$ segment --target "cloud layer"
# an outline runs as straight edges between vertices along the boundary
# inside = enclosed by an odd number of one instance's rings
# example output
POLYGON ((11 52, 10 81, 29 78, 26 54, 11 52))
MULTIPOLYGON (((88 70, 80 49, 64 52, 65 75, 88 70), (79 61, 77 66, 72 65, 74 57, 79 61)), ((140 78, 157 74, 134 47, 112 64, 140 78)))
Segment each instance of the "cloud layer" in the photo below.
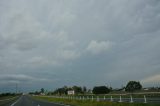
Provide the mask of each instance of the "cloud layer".
MULTIPOLYGON (((160 43, 160 2, 157 0, 136 0, 132 1, 124 0, 119 1, 115 0, 103 0, 99 1, 95 0, 70 0, 72 1, 58 0, 14 0, 10 1, 2 0, 0 2, 0 65, 1 80, 0 83, 5 87, 3 82, 10 83, 19 83, 24 91, 28 89, 37 89, 44 86, 48 89, 53 89, 60 86, 67 85, 85 85, 92 88, 95 85, 111 85, 114 87, 118 87, 130 80, 146 80, 145 86, 155 86, 151 83, 152 75, 160 75, 159 71, 160 67, 160 51, 159 47, 160 43), (52 82, 52 84, 40 83, 41 79, 46 79, 52 82), (30 87, 26 89, 24 84, 34 80, 30 87), (39 82, 35 81, 39 80, 39 82)), ((152 82, 159 79, 157 77, 152 82)))

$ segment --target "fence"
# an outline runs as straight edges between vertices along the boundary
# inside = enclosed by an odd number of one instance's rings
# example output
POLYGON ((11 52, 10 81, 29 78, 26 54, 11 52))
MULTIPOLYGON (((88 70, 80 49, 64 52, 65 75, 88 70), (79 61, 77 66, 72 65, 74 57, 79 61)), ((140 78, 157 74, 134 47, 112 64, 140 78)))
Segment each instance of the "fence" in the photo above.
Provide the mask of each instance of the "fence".
POLYGON ((105 97, 107 96, 101 97, 97 96, 93 96, 89 95, 91 96, 48 96, 46 97, 51 97, 64 99, 75 100, 80 100, 84 101, 87 100, 100 102, 101 101, 119 102, 124 102, 135 103, 133 102, 140 103, 160 103, 160 98, 149 98, 149 97, 147 98, 144 94, 143 98, 134 98, 131 94, 130 97, 126 98, 127 97, 123 97, 123 95, 119 95, 119 97, 112 97, 114 96, 107 97, 109 96, 105 97))

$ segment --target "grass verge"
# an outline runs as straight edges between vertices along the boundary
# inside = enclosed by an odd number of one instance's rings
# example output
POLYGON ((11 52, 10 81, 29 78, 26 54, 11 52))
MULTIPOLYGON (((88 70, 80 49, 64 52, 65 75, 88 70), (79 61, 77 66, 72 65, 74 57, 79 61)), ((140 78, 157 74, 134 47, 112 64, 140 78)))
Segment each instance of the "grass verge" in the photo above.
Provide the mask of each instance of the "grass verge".
POLYGON ((18 96, 6 96, 1 98, 0 99, 0 106, 9 106, 10 105, 20 97, 18 96))
POLYGON ((151 104, 145 103, 147 104, 143 103, 122 103, 112 102, 108 102, 104 101, 106 102, 102 101, 100 102, 88 100, 83 101, 81 100, 72 100, 66 99, 54 98, 50 97, 38 96, 33 96, 34 99, 43 100, 51 102, 59 103, 68 104, 72 106, 159 106, 160 104, 151 104))

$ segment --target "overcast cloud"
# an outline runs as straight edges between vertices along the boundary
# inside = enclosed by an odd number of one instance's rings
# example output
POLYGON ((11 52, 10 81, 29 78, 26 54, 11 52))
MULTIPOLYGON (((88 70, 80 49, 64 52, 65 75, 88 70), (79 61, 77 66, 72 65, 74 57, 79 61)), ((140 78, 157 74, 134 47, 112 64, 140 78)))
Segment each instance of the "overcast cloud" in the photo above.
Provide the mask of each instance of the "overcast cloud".
POLYGON ((49 90, 66 85, 70 86, 75 85, 91 87, 98 85, 110 85, 114 87, 120 87, 125 84, 130 80, 141 81, 144 86, 160 86, 160 6, 160 0, 86 0, 18 0, 1 0, 0 3, 0 90, 2 91, 13 90, 13 86, 17 83, 22 91, 36 90, 43 87, 49 90))

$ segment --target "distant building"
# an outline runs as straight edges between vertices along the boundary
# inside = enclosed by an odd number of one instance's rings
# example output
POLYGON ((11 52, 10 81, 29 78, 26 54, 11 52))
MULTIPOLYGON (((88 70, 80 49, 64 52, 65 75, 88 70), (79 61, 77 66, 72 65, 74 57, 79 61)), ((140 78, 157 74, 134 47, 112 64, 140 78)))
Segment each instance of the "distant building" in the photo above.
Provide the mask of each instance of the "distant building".
POLYGON ((70 90, 66 93, 69 95, 74 95, 75 93, 75 91, 74 90, 70 90))
POLYGON ((40 93, 40 95, 45 95, 45 93, 40 93))
POLYGON ((147 88, 143 88, 144 91, 148 91, 150 89, 147 88))

